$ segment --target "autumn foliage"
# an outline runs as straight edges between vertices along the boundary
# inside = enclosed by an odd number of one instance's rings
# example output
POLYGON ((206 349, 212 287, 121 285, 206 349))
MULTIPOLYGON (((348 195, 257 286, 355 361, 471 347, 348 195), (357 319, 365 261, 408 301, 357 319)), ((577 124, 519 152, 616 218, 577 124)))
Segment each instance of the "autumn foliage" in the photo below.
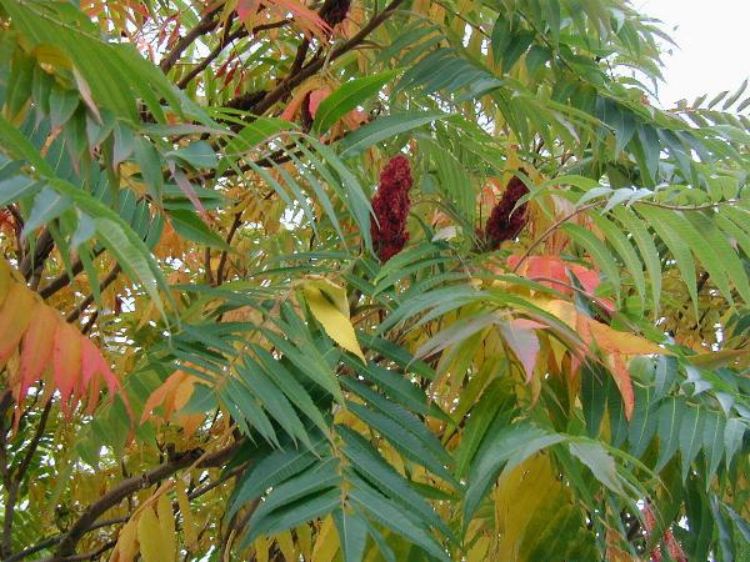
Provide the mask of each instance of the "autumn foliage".
POLYGON ((69 2, 0 0, 0 560, 147 562, 345 562, 730 561, 750 559, 750 190, 750 102, 746 86, 663 109, 652 97, 667 34, 627 0, 430 1, 282 0, 92 0, 69 2))

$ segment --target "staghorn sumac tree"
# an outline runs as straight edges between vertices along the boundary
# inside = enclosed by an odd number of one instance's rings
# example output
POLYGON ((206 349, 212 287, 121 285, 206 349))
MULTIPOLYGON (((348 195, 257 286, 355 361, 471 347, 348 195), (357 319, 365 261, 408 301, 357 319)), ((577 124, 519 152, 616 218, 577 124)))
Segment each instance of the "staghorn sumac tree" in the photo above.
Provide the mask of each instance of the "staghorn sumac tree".
POLYGON ((748 399, 750 204, 747 192, 749 124, 745 88, 663 110, 649 102, 659 79, 660 49, 669 36, 624 0, 400 0, 363 2, 283 0, 83 1, 0 0, 0 560, 222 561, 637 560, 740 560, 749 556, 748 399))

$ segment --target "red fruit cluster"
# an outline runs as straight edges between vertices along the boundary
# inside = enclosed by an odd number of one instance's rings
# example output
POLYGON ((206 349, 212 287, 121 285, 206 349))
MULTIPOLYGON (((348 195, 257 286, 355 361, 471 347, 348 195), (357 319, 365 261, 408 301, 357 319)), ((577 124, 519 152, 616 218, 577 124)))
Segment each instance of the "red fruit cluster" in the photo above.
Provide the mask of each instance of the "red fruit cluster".
POLYGON ((319 12, 319 14, 324 21, 332 28, 343 21, 346 17, 350 8, 351 0, 327 0, 324 4, 319 12))
POLYGON ((378 222, 372 221, 371 226, 371 232, 375 249, 381 261, 385 262, 402 250, 409 238, 406 228, 406 224, 411 202, 408 193, 413 183, 409 161, 404 155, 397 155, 390 160, 381 173, 378 190, 372 201, 373 212, 378 222))
POLYGON ((527 223, 527 203, 524 203, 517 208, 515 208, 519 200, 530 191, 518 177, 514 176, 510 181, 500 200, 492 210, 485 227, 485 240, 488 248, 493 250, 498 248, 503 241, 510 240, 516 237, 527 223))

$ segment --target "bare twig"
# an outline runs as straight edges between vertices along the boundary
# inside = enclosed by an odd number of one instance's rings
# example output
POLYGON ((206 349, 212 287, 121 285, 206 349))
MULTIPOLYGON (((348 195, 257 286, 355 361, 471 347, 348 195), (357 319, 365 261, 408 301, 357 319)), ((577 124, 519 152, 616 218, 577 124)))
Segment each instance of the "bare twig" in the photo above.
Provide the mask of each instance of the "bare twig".
MULTIPOLYGON (((80 316, 91 304, 94 300, 93 292, 83 300, 76 309, 71 312, 66 318, 66 321, 70 323, 76 321, 80 316)), ((102 291, 114 282, 121 271, 121 267, 118 263, 112 268, 108 274, 99 284, 102 291)))

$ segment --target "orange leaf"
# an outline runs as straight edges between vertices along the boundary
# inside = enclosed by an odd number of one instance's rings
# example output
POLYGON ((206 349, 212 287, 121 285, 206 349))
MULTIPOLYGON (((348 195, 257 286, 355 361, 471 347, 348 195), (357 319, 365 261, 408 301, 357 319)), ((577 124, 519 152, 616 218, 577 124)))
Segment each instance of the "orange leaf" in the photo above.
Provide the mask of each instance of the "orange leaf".
POLYGON ((37 302, 31 311, 27 311, 31 319, 22 341, 22 348, 20 362, 20 383, 15 402, 20 405, 25 398, 29 387, 40 379, 44 370, 48 365, 52 350, 56 324, 60 320, 54 310, 41 302, 37 302))
POLYGON ((35 299, 33 293, 20 283, 11 283, 6 299, 0 311, 0 366, 4 364, 17 347, 31 319, 30 311, 33 307, 35 299))
POLYGON ((168 377, 161 386, 154 390, 145 403, 141 419, 141 423, 147 420, 155 408, 165 403, 165 418, 169 418, 172 414, 174 402, 174 392, 184 380, 187 376, 183 371, 177 370, 168 377))
POLYGON ((618 352, 610 355, 609 360, 613 377, 623 400, 624 406, 624 413, 627 420, 631 419, 634 407, 635 397, 632 382, 628 368, 622 356, 618 352))

